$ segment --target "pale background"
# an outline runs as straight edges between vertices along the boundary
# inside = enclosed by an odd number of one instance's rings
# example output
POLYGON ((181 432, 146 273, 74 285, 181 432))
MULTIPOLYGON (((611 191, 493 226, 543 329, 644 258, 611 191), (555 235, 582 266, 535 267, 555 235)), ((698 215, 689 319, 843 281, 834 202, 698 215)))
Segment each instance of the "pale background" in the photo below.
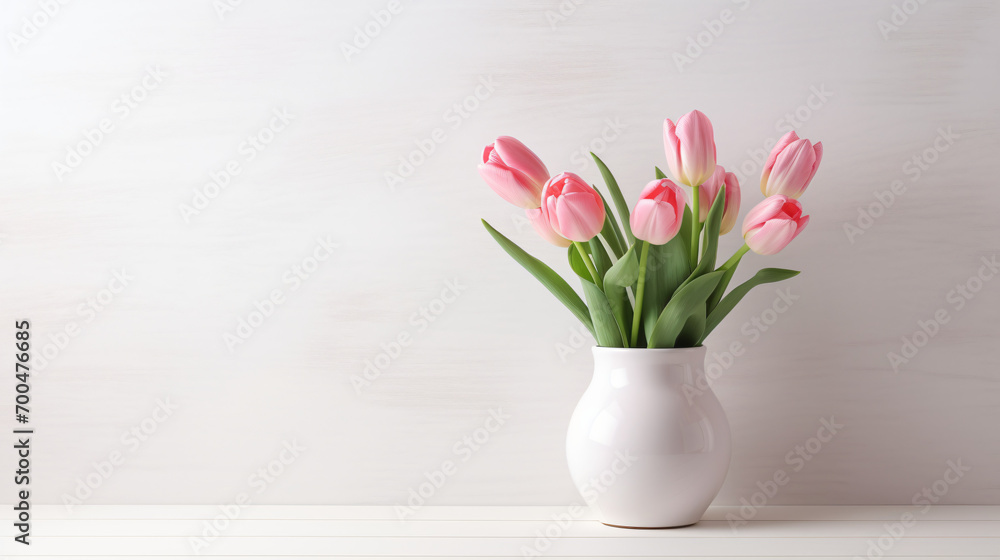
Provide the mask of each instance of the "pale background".
MULTIPOLYGON (((996 351, 1000 281, 971 282, 980 291, 960 310, 948 294, 1000 250, 1000 197, 994 165, 1000 148, 1000 4, 987 1, 895 2, 913 12, 884 35, 878 21, 892 22, 893 2, 458 2, 407 2, 359 53, 346 57, 343 48, 387 3, 247 0, 220 18, 212 1, 70 2, 16 48, 12 40, 45 3, 3 2, 0 26, 0 281, 5 369, 11 368, 14 318, 31 318, 36 355, 47 345, 53 357, 33 374, 34 502, 59 503, 75 492, 89 503, 227 503, 248 490, 257 504, 397 504, 448 459, 459 469, 427 504, 557 504, 579 501, 565 467, 562 442, 570 414, 591 373, 590 340, 580 343, 572 316, 496 246, 478 223, 481 216, 566 274, 564 252, 542 243, 476 175, 482 147, 499 134, 515 135, 537 150, 553 172, 572 170, 597 183, 598 173, 580 154, 594 148, 615 171, 630 202, 664 159, 660 123, 698 107, 714 121, 720 161, 744 178, 744 212, 761 199, 754 155, 785 131, 790 113, 801 136, 825 142, 825 160, 803 201, 813 220, 804 234, 779 256, 745 258, 739 278, 764 265, 804 270, 785 286, 798 298, 784 314, 771 314, 775 287, 757 288, 709 339, 710 352, 740 341, 746 351, 713 383, 734 427, 733 467, 716 504, 739 504, 780 468, 791 475, 770 504, 906 504, 957 460, 973 469, 943 497, 947 504, 1000 504, 1000 361, 996 351), (203 211, 186 222, 179 209, 233 158, 243 170, 203 211), (275 288, 287 299, 232 353, 223 339, 275 288), (941 308, 950 320, 896 373, 887 357, 941 308), (115 127, 82 163, 59 180, 52 166, 106 117, 115 127), (797 472, 786 458, 830 417, 845 427, 797 472), (359 394, 352 385, 368 361, 402 333, 413 341, 359 394), (282 280, 286 270, 305 259, 324 235, 339 246, 296 290, 282 280), (281 107, 294 118, 252 162, 238 150, 281 107), (258 494, 251 476, 294 440, 305 450, 258 494), (124 119, 114 100, 139 85, 150 65, 166 76, 124 119), (455 446, 482 425, 493 408, 510 417, 479 450, 467 455, 455 446), (385 180, 413 150, 433 136, 442 142, 393 190, 385 180), (122 267, 134 279, 98 313, 83 311, 122 267), (898 179, 907 188, 886 209, 875 197, 898 179), (866 208, 877 214, 859 236, 844 232, 866 208), (674 61, 701 33, 704 46, 687 65, 674 61), (450 279, 464 287, 450 304, 435 302, 450 279), (151 419, 158 398, 177 406, 161 424, 151 419), (134 448, 121 434, 135 427, 155 432, 134 448), (724 9, 733 13, 717 38, 705 31, 724 9), (412 317, 423 307, 435 310, 426 330, 412 317), (110 472, 100 464, 117 451, 125 462, 110 472), (764 333, 747 321, 776 319, 764 333), (917 174, 913 156, 934 160, 917 174), (937 145, 939 128, 959 136, 937 145), (77 335, 56 347, 67 324, 77 335), (472 109, 459 118, 451 107, 465 102, 472 109)), ((12 426, 13 378, 6 376, 1 388, 3 425, 12 426)), ((7 432, 0 459, 7 502, 13 463, 7 432)), ((722 241, 726 256, 740 244, 732 234, 722 241)))

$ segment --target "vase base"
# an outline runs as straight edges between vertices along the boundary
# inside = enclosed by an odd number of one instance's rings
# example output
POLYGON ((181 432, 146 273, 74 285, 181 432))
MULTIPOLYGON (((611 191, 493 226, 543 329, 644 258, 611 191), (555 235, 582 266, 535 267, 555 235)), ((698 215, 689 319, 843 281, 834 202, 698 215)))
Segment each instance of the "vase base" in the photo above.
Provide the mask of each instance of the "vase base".
POLYGON ((677 525, 673 525, 649 527, 618 525, 601 521, 601 523, 606 526, 617 528, 640 530, 653 530, 674 529, 688 527, 695 525, 701 520, 693 522, 677 525))

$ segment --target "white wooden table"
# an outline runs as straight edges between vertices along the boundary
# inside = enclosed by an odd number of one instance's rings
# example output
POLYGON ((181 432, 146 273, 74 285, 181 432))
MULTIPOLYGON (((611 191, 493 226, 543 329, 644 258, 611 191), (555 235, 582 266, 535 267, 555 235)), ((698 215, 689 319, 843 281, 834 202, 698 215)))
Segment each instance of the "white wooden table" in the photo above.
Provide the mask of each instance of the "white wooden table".
POLYGON ((424 507, 402 522, 392 507, 358 506, 260 506, 228 507, 230 521, 218 506, 81 506, 71 513, 61 506, 35 506, 30 547, 14 543, 9 507, 4 507, 1 551, 5 558, 183 558, 196 555, 257 560, 287 558, 521 558, 525 557, 576 558, 670 558, 797 557, 1000 558, 1000 506, 940 506, 924 511, 917 507, 893 506, 777 506, 758 509, 745 524, 734 528, 726 518, 740 517, 739 507, 713 507, 696 526, 669 530, 625 530, 600 525, 587 511, 560 507, 424 507), (214 517, 217 530, 207 525, 214 517))

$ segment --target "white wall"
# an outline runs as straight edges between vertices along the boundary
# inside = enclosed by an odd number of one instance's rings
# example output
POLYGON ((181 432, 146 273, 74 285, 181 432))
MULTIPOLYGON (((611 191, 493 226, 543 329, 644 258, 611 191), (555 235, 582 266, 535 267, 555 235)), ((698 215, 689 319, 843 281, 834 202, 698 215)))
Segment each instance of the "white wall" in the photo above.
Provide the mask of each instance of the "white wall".
MULTIPOLYGON (((733 467, 717 503, 737 504, 781 468, 792 478, 770 504, 907 503, 957 460, 973 469, 943 497, 946 503, 1000 503, 999 280, 987 281, 961 310, 947 296, 1000 250, 997 175, 1000 5, 989 1, 927 2, 884 38, 878 22, 893 17, 893 2, 586 2, 554 19, 573 2, 408 2, 370 44, 347 61, 343 48, 386 2, 246 1, 221 19, 210 1, 69 3, 15 50, 10 40, 40 8, 35 1, 2 3, 0 193, 0 345, 13 345, 13 318, 31 318, 36 352, 71 324, 76 334, 34 375, 35 503, 59 503, 90 475, 93 503, 223 503, 249 488, 259 503, 399 503, 446 459, 458 462, 458 472, 428 503, 553 504, 576 500, 561 451, 568 418, 591 373, 589 349, 559 355, 577 326, 567 312, 494 244, 478 223, 481 216, 568 274, 562 254, 513 221, 518 212, 490 192, 475 172, 482 147, 499 134, 514 134, 534 148, 554 171, 573 170, 596 182, 600 177, 578 149, 598 148, 632 201, 663 159, 660 123, 697 107, 713 118, 721 163, 744 170, 744 211, 761 199, 752 152, 769 147, 793 114, 800 135, 825 142, 825 160, 803 201, 813 218, 806 232, 778 257, 746 257, 740 278, 765 265, 805 271, 785 285, 798 300, 759 336, 744 323, 769 314, 776 290, 767 286, 750 295, 708 341, 712 351, 740 342, 746 352, 713 384, 734 425, 733 467), (359 396, 350 382, 386 344, 405 332, 413 341, 359 396), (941 308, 950 320, 896 373, 887 357, 941 308), (223 339, 275 289, 286 298, 246 342, 230 352, 223 339), (242 172, 188 223, 179 209, 234 158, 242 172), (52 166, 105 118, 114 127, 80 165, 58 178, 52 166), (845 427, 799 470, 785 459, 831 416, 845 427), (438 128, 442 141, 400 186, 389 189, 385 175, 438 128), (328 235, 338 247, 296 290, 282 276, 328 235), (250 476, 293 440, 306 449, 261 493, 250 476), (246 137, 267 126, 276 108, 294 117, 252 161, 239 149, 246 137), (725 9, 736 19, 680 69, 674 59, 725 9), (510 417, 471 457, 453 446, 481 426, 493 408, 510 417), (127 115, 114 100, 141 84, 149 66, 166 74, 127 115), (121 268, 134 279, 99 312, 85 311, 121 268), (910 161, 934 146, 940 129, 956 135, 923 171, 910 161), (844 231, 870 206, 879 216, 851 240, 844 231), (125 460, 105 481, 93 467, 116 452, 125 460), (450 280, 463 286, 457 299, 440 310, 435 301, 450 280), (143 422, 154 433, 136 447, 120 435, 143 422), (888 191, 896 180, 907 190, 882 210, 874 193, 888 191), (486 98, 457 120, 452 108, 478 92, 486 98), (424 331, 413 315, 429 305, 441 313, 424 331), (177 407, 161 424, 150 418, 160 398, 177 407), (610 121, 621 129, 611 142, 598 141, 610 121)), ((6 377, 0 414, 11 425, 13 386, 6 377)), ((0 472, 11 472, 13 453, 3 452, 0 472)), ((740 244, 732 234, 722 241, 727 255, 740 244)))

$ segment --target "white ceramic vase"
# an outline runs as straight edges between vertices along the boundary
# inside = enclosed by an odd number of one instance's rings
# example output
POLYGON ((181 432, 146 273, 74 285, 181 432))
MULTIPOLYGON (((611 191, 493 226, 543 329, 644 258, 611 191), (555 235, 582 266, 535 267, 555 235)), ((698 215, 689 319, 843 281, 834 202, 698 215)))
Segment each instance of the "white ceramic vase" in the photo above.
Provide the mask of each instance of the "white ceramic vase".
POLYGON ((730 428, 722 406, 704 378, 706 348, 636 349, 594 347, 595 375, 578 404, 571 419, 567 438, 567 457, 572 477, 579 491, 605 525, 632 528, 663 528, 685 526, 698 522, 722 486, 728 471, 731 453, 730 428))

